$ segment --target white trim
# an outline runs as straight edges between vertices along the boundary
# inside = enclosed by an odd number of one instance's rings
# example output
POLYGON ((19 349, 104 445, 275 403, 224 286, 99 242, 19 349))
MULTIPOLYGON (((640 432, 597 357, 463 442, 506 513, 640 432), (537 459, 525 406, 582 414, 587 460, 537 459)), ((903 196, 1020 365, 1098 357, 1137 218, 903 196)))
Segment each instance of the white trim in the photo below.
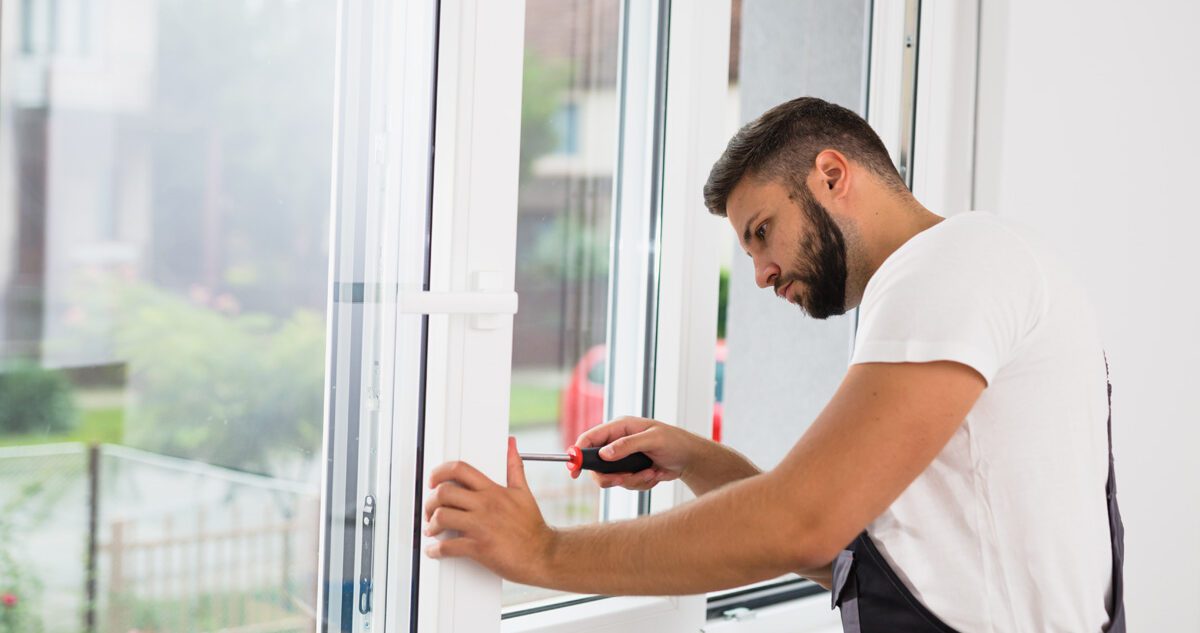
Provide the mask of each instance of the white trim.
POLYGON ((896 0, 880 0, 872 3, 873 9, 870 37, 869 84, 867 104, 867 120, 888 149, 894 163, 900 165, 900 149, 906 123, 903 119, 902 97, 903 93, 905 20, 906 1, 896 0))
POLYGON ((381 373, 377 379, 381 423, 377 445, 390 468, 377 471, 379 496, 376 515, 374 576, 377 584, 375 603, 383 611, 382 630, 404 630, 411 619, 413 578, 410 546, 414 529, 417 437, 421 371, 421 319, 403 314, 400 298, 406 289, 421 289, 425 270, 425 233, 431 169, 428 146, 432 131, 437 17, 434 3, 404 3, 391 5, 387 43, 387 79, 384 83, 384 118, 379 134, 383 154, 380 274, 374 293, 380 296, 382 335, 377 351, 381 373))
MULTIPOLYGON (((649 283, 657 273, 651 258, 656 251, 650 231, 658 209, 653 183, 656 140, 656 96, 659 80, 657 57, 664 42, 660 42, 660 8, 665 1, 627 0, 621 4, 620 34, 617 154, 613 181, 614 191, 610 250, 611 274, 608 296, 609 323, 607 341, 605 419, 628 415, 643 416, 646 370, 645 351, 653 336, 647 327, 647 314, 656 308, 649 300, 649 283)), ((602 517, 607 521, 635 518, 639 512, 637 492, 610 488, 603 493, 602 517)))
MULTIPOLYGON (((517 183, 523 50, 524 1, 461 0, 441 4, 437 91, 437 107, 430 292, 470 292, 477 273, 486 270, 490 292, 513 291, 517 214, 517 183)), ((430 470, 445 461, 466 460, 495 481, 505 482, 505 456, 511 368, 512 316, 497 316, 494 329, 471 329, 471 316, 435 315, 429 318, 424 464, 426 481, 430 470)), ((421 565, 418 623, 419 631, 446 633, 481 633, 498 630, 501 601, 500 579, 479 565, 463 558, 440 561, 424 558, 421 565)))
POLYGON ((972 175, 974 167, 974 116, 975 110, 979 0, 922 0, 915 133, 913 192, 926 207, 940 215, 947 216, 970 210, 972 202, 972 175))

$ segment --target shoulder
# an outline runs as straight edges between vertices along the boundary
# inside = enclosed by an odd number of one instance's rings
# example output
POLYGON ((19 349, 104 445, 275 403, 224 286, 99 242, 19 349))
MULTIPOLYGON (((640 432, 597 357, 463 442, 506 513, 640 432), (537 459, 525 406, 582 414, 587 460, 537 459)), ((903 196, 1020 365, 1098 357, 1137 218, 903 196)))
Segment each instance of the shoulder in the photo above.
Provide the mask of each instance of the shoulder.
POLYGON ((868 283, 864 299, 864 308, 884 293, 913 286, 924 293, 938 290, 960 292, 975 290, 994 292, 1009 289, 1025 293, 1044 284, 1039 247, 1031 240, 1028 230, 990 213, 973 211, 948 218, 911 238, 887 259, 868 283))

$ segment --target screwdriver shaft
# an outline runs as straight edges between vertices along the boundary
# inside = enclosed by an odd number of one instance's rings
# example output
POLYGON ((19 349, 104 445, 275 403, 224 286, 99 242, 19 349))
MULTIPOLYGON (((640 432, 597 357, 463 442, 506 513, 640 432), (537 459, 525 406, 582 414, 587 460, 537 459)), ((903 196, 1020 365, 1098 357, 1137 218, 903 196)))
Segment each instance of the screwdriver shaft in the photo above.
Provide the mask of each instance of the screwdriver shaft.
POLYGON ((520 453, 521 460, 530 461, 568 462, 571 458, 566 454, 544 453, 520 453))

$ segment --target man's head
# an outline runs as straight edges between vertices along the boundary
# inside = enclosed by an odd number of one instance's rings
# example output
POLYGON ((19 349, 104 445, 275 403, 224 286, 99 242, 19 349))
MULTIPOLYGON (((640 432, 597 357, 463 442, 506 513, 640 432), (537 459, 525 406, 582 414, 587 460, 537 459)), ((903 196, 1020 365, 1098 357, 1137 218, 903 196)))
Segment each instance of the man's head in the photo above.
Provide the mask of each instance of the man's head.
POLYGON ((863 119, 848 109, 809 96, 780 104, 738 131, 712 169, 703 193, 710 212, 728 218, 747 253, 754 259, 757 285, 774 289, 777 294, 798 305, 811 316, 821 319, 844 313, 859 304, 867 279, 878 265, 870 243, 876 235, 866 223, 887 221, 879 215, 916 205, 880 139, 863 119))

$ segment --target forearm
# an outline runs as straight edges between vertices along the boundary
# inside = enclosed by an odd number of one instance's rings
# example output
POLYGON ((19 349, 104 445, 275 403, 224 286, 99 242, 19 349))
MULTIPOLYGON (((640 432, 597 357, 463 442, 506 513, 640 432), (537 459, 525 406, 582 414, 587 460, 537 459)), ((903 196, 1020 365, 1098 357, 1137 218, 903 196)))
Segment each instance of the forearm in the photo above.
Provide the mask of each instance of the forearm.
POLYGON ((785 487, 769 479, 769 474, 744 479, 662 514, 621 522, 560 530, 552 540, 547 563, 539 577, 531 579, 535 584, 574 592, 614 595, 682 595, 725 589, 771 578, 806 566, 804 554, 803 519, 790 510, 785 487))
POLYGON ((760 474, 760 470, 744 456, 730 448, 707 440, 701 439, 688 467, 682 474, 681 479, 697 497, 704 495, 731 482, 742 480, 760 474))

